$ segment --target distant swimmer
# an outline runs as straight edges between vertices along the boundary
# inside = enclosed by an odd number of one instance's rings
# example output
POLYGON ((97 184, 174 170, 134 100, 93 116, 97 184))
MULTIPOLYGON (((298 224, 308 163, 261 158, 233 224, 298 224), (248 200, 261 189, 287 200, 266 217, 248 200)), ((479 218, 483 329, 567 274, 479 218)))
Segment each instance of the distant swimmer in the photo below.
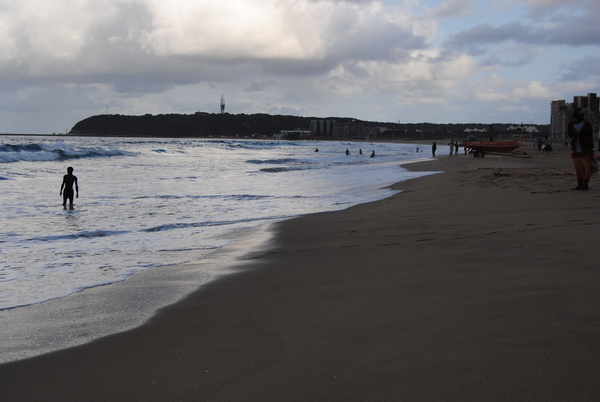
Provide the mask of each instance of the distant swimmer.
POLYGON ((375 151, 373 149, 372 155, 371 153, 370 157, 373 158, 375 157, 375 151))
POLYGON ((359 154, 362 155, 363 154, 362 149, 359 149, 359 154))
POLYGON ((63 175, 63 181, 61 185, 60 193, 63 197, 63 207, 66 208, 67 198, 69 201, 69 205, 72 209, 73 205, 73 198, 74 194, 73 189, 73 185, 75 185, 76 194, 75 195, 78 199, 78 181, 77 177, 73 175, 73 167, 67 167, 67 175, 63 175))
POLYGON ((347 148, 345 152, 347 154, 345 155, 350 155, 350 152, 348 148, 347 148))
POLYGON ((317 147, 314 152, 319 152, 319 150, 317 147))
POLYGON ((420 152, 419 147, 417 147, 416 150, 417 153, 420 152))

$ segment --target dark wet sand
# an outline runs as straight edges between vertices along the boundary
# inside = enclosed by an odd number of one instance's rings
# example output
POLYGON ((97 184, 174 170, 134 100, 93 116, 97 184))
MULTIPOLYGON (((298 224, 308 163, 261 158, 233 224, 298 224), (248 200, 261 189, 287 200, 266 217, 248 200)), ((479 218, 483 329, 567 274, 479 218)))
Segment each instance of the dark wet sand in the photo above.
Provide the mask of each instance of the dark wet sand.
POLYGON ((597 250, 600 233, 600 180, 594 176, 588 192, 570 191, 575 181, 567 151, 559 150, 527 160, 501 157, 471 158, 462 155, 410 166, 416 170, 443 170, 447 172, 395 185, 405 191, 391 198, 342 211, 304 216, 275 225, 277 242, 253 253, 245 271, 219 279, 181 301, 160 311, 150 322, 134 330, 103 338, 82 346, 0 366, 0 401, 515 401, 600 401, 600 267, 597 250))

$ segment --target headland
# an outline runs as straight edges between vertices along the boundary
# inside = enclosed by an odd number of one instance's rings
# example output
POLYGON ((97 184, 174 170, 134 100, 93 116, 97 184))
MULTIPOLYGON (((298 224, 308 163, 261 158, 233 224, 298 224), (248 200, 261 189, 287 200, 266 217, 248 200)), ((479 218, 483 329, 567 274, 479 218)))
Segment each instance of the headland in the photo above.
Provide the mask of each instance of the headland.
POLYGON ((330 117, 324 118, 261 114, 216 114, 197 112, 192 114, 126 115, 98 115, 89 117, 76 123, 68 135, 155 137, 191 137, 210 138, 229 137, 280 138, 282 132, 286 132, 284 139, 325 139, 338 140, 342 139, 401 140, 429 140, 450 138, 465 139, 471 132, 484 137, 511 138, 523 135, 527 138, 540 136, 544 137, 549 132, 549 125, 535 125, 529 126, 501 123, 492 124, 472 123, 449 124, 429 123, 398 123, 367 121, 346 117, 330 117))

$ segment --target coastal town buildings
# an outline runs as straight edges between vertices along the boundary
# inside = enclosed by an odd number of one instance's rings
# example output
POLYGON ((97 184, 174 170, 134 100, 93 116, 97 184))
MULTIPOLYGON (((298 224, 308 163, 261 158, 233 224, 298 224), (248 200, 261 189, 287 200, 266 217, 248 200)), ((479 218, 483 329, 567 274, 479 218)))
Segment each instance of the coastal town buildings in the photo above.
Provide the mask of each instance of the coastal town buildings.
POLYGON ((310 127, 311 135, 321 137, 330 137, 334 136, 336 120, 322 119, 324 120, 311 120, 310 127))
POLYGON ((312 136, 321 137, 362 137, 366 136, 365 129, 362 122, 354 120, 348 121, 341 121, 326 119, 320 120, 312 120, 310 126, 310 132, 312 136))
POLYGON ((585 113, 585 119, 591 123, 597 137, 600 133, 600 119, 599 100, 596 93, 589 93, 585 96, 574 96, 573 103, 569 103, 564 100, 556 100, 551 102, 551 112, 550 135, 552 138, 565 139, 567 136, 566 130, 568 125, 572 120, 571 116, 574 110, 579 107, 583 109, 585 113))

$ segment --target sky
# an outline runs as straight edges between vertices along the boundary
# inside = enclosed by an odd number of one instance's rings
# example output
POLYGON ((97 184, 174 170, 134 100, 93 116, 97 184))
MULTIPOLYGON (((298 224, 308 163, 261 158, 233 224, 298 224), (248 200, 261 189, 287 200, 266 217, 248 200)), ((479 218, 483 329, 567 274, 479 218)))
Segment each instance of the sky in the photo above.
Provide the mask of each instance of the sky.
POLYGON ((262 113, 320 117, 350 117, 363 120, 400 123, 505 123, 550 124, 550 101, 564 99, 571 103, 574 96, 600 92, 600 0, 446 0, 415 0, 393 1, 357 0, 0 0, 0 133, 66 133, 79 121, 100 113, 133 115, 206 112, 219 114, 221 95, 225 100, 227 113, 262 113))

